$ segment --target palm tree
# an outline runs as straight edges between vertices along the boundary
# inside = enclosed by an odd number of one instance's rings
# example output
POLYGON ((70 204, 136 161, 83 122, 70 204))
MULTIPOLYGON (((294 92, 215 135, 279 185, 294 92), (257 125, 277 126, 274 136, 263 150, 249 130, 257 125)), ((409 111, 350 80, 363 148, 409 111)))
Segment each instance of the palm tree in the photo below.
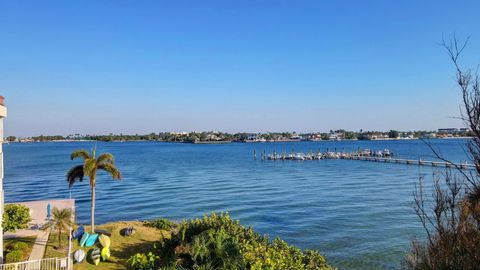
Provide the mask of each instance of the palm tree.
POLYGON ((71 155, 71 160, 78 158, 83 158, 83 165, 78 165, 71 168, 67 174, 67 178, 70 188, 77 180, 82 181, 85 175, 89 178, 90 182, 91 194, 91 230, 93 234, 94 232, 95 194, 96 180, 96 175, 98 170, 103 170, 110 174, 113 179, 117 180, 121 180, 121 175, 120 171, 116 168, 113 155, 109 153, 105 153, 96 158, 96 149, 94 148, 91 153, 85 150, 80 150, 74 151, 71 155))
POLYGON ((68 208, 66 208, 59 210, 58 208, 54 207, 52 213, 52 218, 48 220, 43 229, 53 229, 57 230, 58 238, 58 249, 62 248, 62 242, 61 240, 62 232, 66 231, 69 227, 71 227, 73 223, 72 214, 72 210, 68 208))

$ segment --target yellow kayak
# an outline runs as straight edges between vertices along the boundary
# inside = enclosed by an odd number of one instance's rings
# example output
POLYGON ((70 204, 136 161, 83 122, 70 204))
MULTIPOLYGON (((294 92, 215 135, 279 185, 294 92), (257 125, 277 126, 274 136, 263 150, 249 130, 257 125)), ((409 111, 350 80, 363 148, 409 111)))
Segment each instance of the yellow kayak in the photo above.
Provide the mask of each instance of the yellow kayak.
POLYGON ((105 234, 101 234, 98 239, 99 239, 99 241, 102 246, 103 247, 109 249, 111 242, 110 238, 106 235, 105 234))
POLYGON ((102 248, 101 252, 101 256, 103 261, 107 261, 110 257, 110 252, 109 248, 105 247, 103 248, 102 248))

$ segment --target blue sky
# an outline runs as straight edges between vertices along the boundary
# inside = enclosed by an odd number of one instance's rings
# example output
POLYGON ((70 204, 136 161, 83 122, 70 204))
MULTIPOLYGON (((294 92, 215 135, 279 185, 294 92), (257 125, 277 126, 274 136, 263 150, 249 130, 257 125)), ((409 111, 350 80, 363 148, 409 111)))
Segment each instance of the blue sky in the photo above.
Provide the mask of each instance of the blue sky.
POLYGON ((324 131, 341 128, 352 130, 417 130, 462 126, 454 117, 459 115, 460 96, 454 82, 454 70, 439 42, 455 33, 459 38, 472 37, 462 60, 465 67, 475 67, 480 61, 480 23, 478 19, 479 1, 254 1, 113 1, 1 1, 0 6, 0 94, 5 96, 9 112, 5 127, 7 135, 23 136, 45 134, 94 133, 144 133, 164 131, 218 130, 231 132, 294 131, 324 131))

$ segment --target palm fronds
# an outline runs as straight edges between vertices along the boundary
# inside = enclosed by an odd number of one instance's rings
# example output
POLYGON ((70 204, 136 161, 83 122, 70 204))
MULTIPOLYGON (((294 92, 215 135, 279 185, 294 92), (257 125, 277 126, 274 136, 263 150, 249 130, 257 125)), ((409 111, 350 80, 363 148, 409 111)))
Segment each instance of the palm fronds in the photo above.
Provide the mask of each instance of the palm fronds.
POLYGON ((101 164, 106 163, 114 164, 114 158, 112 154, 108 153, 103 153, 105 154, 101 154, 97 159, 97 164, 101 164))
POLYGON ((83 165, 77 165, 79 166, 75 166, 70 169, 67 174, 67 180, 69 184, 69 187, 72 187, 73 185, 77 180, 81 182, 82 180, 83 182, 84 174, 83 165))
POLYGON ((91 157, 88 151, 83 149, 79 150, 77 150, 73 152, 72 153, 70 157, 72 161, 73 160, 76 158, 81 158, 85 160, 91 157))
POLYGON ((99 169, 103 170, 107 172, 111 175, 113 179, 118 180, 122 179, 121 178, 121 174, 120 171, 116 168, 114 164, 106 163, 98 165, 98 169, 99 169))

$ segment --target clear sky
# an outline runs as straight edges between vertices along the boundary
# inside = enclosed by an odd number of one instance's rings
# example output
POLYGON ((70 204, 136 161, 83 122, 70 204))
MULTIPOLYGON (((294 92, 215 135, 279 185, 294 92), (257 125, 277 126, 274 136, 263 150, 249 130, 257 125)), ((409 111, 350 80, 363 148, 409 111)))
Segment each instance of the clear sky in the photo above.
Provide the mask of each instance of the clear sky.
POLYGON ((480 61, 480 1, 386 1, 326 1, 268 1, 116 1, 4 1, 0 1, 0 94, 5 96, 9 114, 5 124, 6 134, 19 136, 82 133, 94 134, 208 130, 261 132, 266 131, 324 131, 341 128, 352 130, 417 130, 462 126, 454 117, 459 115, 460 96, 454 82, 454 70, 439 42, 454 33, 461 38, 472 36, 463 60, 464 66, 475 67, 480 61))

